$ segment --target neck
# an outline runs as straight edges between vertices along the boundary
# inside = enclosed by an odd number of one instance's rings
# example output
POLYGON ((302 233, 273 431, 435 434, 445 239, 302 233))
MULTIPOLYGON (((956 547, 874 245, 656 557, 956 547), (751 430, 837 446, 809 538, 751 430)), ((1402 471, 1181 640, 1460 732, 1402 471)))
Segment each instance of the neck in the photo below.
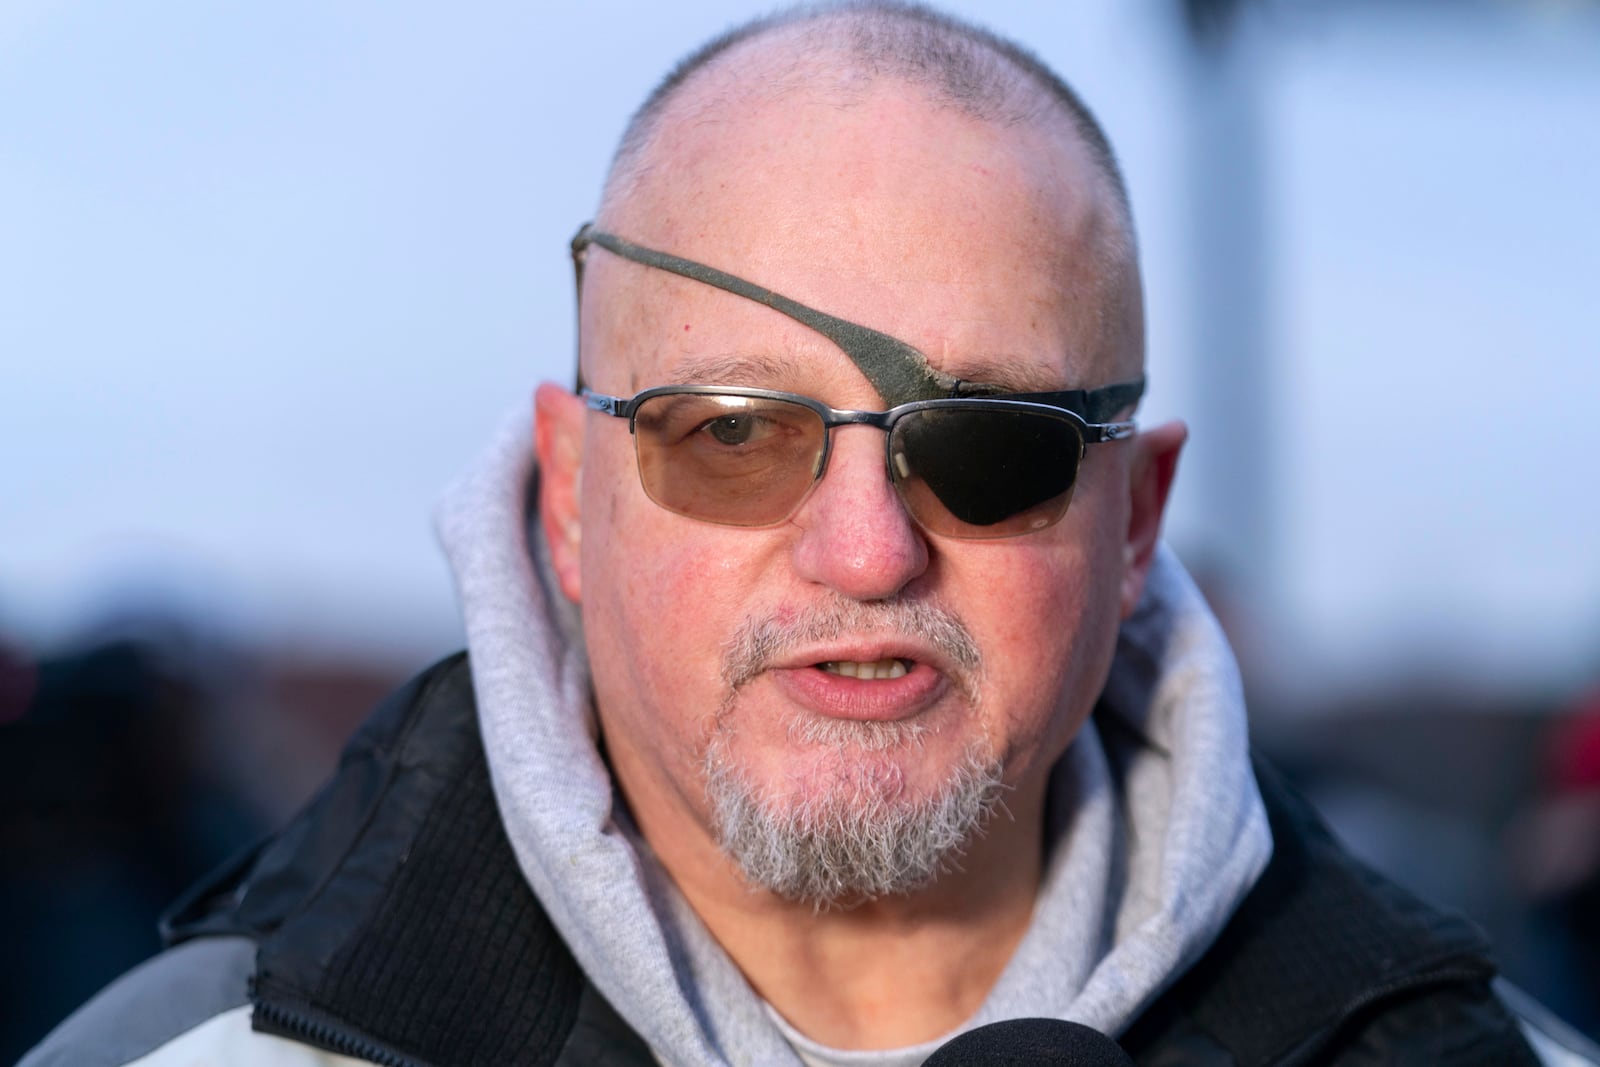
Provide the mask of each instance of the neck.
POLYGON ((921 1043, 955 1030, 979 1009, 1027 930, 1042 874, 1043 782, 1008 794, 1006 804, 950 869, 922 891, 822 909, 749 888, 736 868, 704 833, 676 841, 641 827, 680 891, 760 996, 802 1033, 823 1044, 844 1049, 886 1049, 921 1043))

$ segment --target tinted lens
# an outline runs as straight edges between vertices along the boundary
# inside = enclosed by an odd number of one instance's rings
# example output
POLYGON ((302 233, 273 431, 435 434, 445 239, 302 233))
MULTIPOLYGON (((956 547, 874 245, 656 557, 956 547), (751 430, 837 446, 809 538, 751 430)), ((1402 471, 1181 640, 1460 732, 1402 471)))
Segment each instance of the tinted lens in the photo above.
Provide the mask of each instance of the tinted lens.
POLYGON ((676 393, 649 398, 635 411, 633 432, 644 491, 659 505, 684 516, 728 525, 759 526, 783 521, 804 498, 814 482, 825 447, 825 427, 819 415, 805 406, 787 401, 749 397, 676 393))
POLYGON ((1084 446, 1081 430, 1072 419, 1045 413, 975 408, 923 408, 903 416, 894 426, 889 443, 892 474, 910 512, 923 527, 937 534, 968 538, 991 538, 1011 536, 1046 527, 1060 519, 1068 506, 1084 446))

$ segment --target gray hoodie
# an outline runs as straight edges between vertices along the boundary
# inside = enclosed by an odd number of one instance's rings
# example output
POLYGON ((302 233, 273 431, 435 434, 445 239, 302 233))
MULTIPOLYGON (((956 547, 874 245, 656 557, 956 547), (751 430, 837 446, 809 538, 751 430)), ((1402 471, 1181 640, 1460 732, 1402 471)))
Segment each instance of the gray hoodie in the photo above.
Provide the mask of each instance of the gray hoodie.
MULTIPOLYGON (((821 1047, 797 1033, 760 1000, 619 814, 611 778, 598 753, 585 656, 574 610, 554 588, 530 530, 527 492, 534 476, 531 425, 519 417, 445 498, 437 522, 459 588, 494 791, 520 866, 585 972, 663 1061, 672 1064, 831 1063, 880 1066, 918 1063, 945 1039, 905 1050, 849 1052, 821 1047)), ((960 1029, 1022 1016, 1066 1019, 1116 1034, 1209 946, 1271 857, 1271 836, 1248 760, 1246 723, 1237 669, 1218 625, 1174 556, 1159 551, 1141 607, 1123 629, 1105 698, 1110 710, 1149 743, 1110 750, 1091 721, 1052 774, 1049 825, 1054 836, 1031 928, 978 1013, 960 1029)))

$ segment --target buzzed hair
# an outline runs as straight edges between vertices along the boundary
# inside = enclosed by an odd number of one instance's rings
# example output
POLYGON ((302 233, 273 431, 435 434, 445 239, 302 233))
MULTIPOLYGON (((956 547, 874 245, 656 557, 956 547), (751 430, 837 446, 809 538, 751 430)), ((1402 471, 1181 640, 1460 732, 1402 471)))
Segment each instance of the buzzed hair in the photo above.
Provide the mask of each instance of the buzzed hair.
POLYGON ((1106 182, 1131 239, 1131 210, 1124 180, 1106 134, 1083 101, 1059 76, 1027 49, 988 30, 918 4, 884 0, 848 0, 844 2, 794 7, 732 28, 682 59, 654 89, 630 120, 612 162, 605 195, 609 201, 633 175, 667 109, 682 89, 719 57, 743 44, 779 31, 795 31, 800 60, 840 53, 848 60, 842 72, 866 84, 884 77, 896 78, 928 91, 934 99, 978 120, 1001 125, 1032 124, 1048 120, 1052 111, 1066 118, 1106 182))

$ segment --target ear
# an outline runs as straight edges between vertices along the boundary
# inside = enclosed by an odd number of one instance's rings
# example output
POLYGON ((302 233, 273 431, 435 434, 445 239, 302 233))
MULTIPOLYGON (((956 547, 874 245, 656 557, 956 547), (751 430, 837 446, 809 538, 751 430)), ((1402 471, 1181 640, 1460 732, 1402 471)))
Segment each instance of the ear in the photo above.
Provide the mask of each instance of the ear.
POLYGON ((1120 601, 1122 618, 1127 619, 1137 607, 1159 538, 1163 515, 1175 474, 1179 455, 1187 437, 1187 428, 1181 421, 1172 421, 1139 433, 1131 443, 1134 450, 1129 477, 1130 504, 1127 536, 1124 546, 1124 565, 1120 601))
POLYGON ((540 521, 549 548, 551 560, 563 593, 574 602, 581 601, 581 479, 585 407, 582 399, 568 389, 547 382, 540 385, 535 394, 535 447, 540 469, 539 488, 540 521))

